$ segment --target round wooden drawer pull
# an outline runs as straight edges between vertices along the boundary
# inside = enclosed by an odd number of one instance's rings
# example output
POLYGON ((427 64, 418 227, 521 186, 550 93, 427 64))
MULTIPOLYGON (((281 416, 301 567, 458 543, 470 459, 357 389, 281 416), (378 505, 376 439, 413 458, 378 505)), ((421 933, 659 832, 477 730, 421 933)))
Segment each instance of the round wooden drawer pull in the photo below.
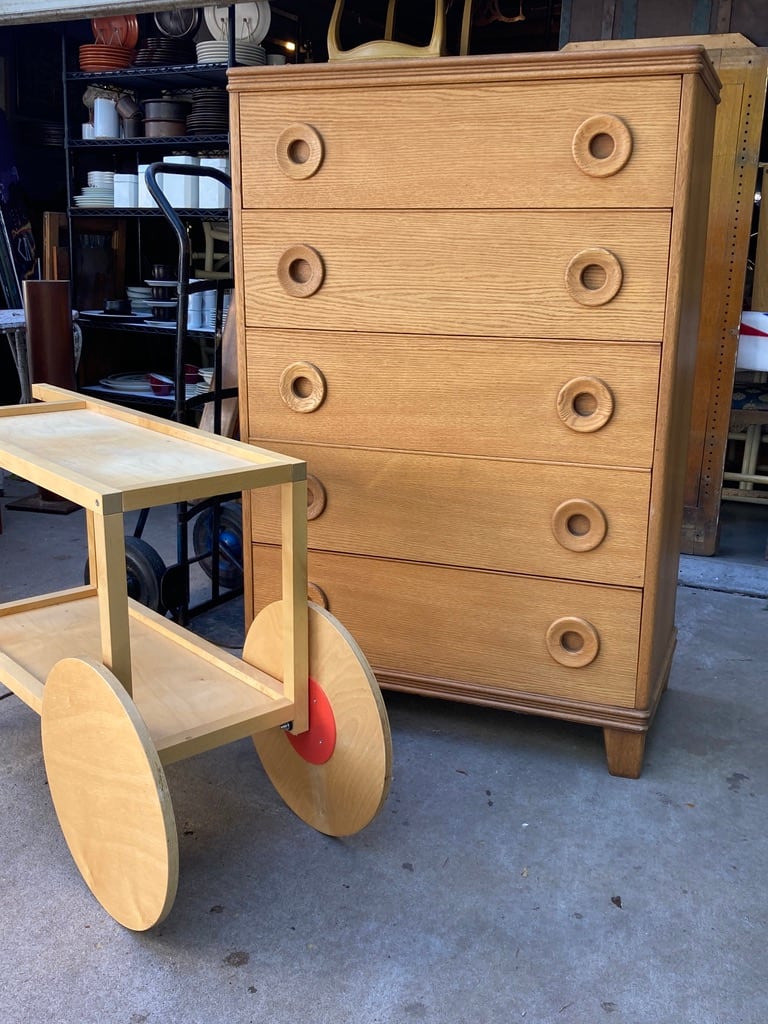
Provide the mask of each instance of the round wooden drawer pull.
POLYGON ((320 587, 309 580, 308 585, 308 600, 315 603, 327 610, 329 609, 329 602, 326 594, 320 587))
POLYGON ((611 301, 620 291, 623 281, 623 271, 618 259, 611 251, 596 247, 581 251, 570 262, 566 270, 565 284, 568 294, 581 305, 591 307, 603 305, 611 301))
POLYGON ((282 131, 277 140, 275 150, 276 161, 283 174, 294 180, 306 179, 314 175, 321 166, 324 156, 324 145, 322 137, 310 124, 297 123, 291 125, 282 131))
POLYGON ((546 644, 548 652, 555 661, 566 667, 577 668, 584 667, 592 663, 599 653, 600 643, 598 634, 593 625, 586 620, 578 617, 562 617, 551 624, 546 635, 546 644))
POLYGON ((323 483, 315 476, 308 473, 307 480, 307 519, 311 521, 319 517, 325 509, 327 500, 326 492, 323 483))
POLYGON ((300 298, 309 297, 319 290, 323 283, 325 271, 321 255, 312 247, 302 244, 297 244, 286 249, 279 258, 277 269, 278 281, 285 292, 290 296, 300 298))
POLYGON ((608 177, 620 171, 627 163, 632 153, 633 144, 630 130, 621 118, 610 114, 598 114, 585 120, 576 131, 572 143, 573 158, 582 172, 592 177, 608 177))
POLYGON ((593 432, 602 428, 612 417, 614 410, 614 399, 609 386, 597 377, 582 376, 571 380, 562 387, 557 398, 557 414, 566 426, 577 432, 593 432))
POLYGON ((284 369, 280 378, 279 387, 281 399, 293 411, 301 413, 311 413, 320 407, 325 399, 327 391, 327 387, 325 379, 318 367, 308 362, 301 361, 292 364, 284 369))
POLYGON ((552 531, 555 538, 562 547, 575 552, 589 551, 598 547, 605 538, 607 530, 607 521, 604 513, 597 504, 585 499, 571 499, 560 504, 553 514, 552 523, 552 531))

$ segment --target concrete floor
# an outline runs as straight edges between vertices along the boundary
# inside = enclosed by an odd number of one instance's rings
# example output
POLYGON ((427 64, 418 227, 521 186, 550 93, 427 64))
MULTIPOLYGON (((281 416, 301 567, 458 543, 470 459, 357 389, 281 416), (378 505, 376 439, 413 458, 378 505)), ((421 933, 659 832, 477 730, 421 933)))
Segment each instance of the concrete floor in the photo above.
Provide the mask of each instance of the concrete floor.
MULTIPOLYGON (((635 781, 612 778, 606 771, 599 729, 388 693, 395 759, 393 788, 381 814, 361 835, 341 841, 314 833, 287 810, 264 776, 250 741, 235 743, 168 768, 180 842, 180 887, 172 912, 160 927, 142 935, 125 931, 107 916, 89 893, 69 856, 48 795, 36 715, 11 694, 0 700, 0 880, 4 910, 0 962, 1 1024, 247 1024, 409 1024, 528 1024, 765 1024, 768 1014, 766 987, 768 763, 764 753, 768 714, 765 684, 768 567, 745 559, 727 582, 715 560, 683 559, 678 607, 679 643, 668 688, 649 738, 643 776, 635 781), (737 593, 749 565, 747 593, 737 593)), ((82 513, 64 517, 5 511, 0 546, 0 601, 81 582, 83 562, 82 513)), ((239 605, 235 601, 196 627, 229 646, 237 644, 239 605)), ((161 513, 148 524, 147 539, 173 553, 173 522, 161 513)), ((6 495, 25 487, 6 478, 6 495)))

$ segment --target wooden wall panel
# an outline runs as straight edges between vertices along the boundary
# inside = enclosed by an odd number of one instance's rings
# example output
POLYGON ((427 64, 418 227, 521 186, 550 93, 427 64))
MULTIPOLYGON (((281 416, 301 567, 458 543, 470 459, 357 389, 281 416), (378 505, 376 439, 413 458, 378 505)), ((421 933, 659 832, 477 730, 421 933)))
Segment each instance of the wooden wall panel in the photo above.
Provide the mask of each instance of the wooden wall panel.
POLYGON ((732 33, 741 33, 757 46, 768 46, 768 20, 765 0, 652 0, 562 0, 560 46, 570 42, 606 39, 623 39, 732 33))

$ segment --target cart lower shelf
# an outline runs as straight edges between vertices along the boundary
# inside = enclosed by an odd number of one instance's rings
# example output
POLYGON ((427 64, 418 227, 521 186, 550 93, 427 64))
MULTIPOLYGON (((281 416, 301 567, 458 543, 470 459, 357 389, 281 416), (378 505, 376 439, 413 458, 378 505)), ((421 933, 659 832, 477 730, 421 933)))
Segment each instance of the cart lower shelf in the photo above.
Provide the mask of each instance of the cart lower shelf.
MULTIPOLYGON (((283 695, 275 679, 130 600, 130 635, 133 669, 133 698, 163 765, 279 725, 291 717, 291 704, 283 695)), ((71 657, 102 661, 97 598, 94 589, 85 587, 0 607, 0 679, 40 714, 45 680, 54 665, 64 658, 71 657)))

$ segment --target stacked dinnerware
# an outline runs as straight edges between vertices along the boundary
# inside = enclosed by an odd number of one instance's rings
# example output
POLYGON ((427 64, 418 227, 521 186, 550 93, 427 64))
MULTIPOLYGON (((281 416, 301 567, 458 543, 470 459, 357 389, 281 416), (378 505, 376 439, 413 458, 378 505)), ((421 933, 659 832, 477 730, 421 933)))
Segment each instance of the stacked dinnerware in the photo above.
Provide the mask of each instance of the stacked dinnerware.
MULTIPOLYGON (((229 44, 227 40, 211 40, 196 43, 197 63, 227 63, 229 55, 229 44)), ((266 52, 263 46, 244 40, 237 39, 235 43, 235 59, 238 64, 249 66, 266 65, 266 52)))
POLYGON ((141 315, 150 316, 152 309, 152 291, 150 287, 138 286, 128 286, 126 289, 126 295, 131 305, 132 313, 141 315))
POLYGON ((77 194, 73 198, 74 205, 80 208, 89 208, 112 207, 114 203, 114 172, 98 171, 90 171, 87 176, 87 185, 77 194))

